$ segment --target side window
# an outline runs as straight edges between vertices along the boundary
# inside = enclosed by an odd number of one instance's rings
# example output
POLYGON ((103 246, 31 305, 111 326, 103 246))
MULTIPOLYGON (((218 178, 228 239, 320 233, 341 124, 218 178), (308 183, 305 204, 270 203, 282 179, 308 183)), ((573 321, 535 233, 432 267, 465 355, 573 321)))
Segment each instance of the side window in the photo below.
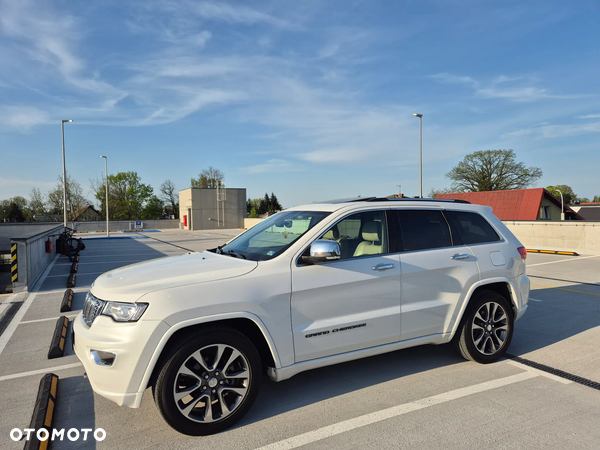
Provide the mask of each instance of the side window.
POLYGON ((445 213, 448 218, 453 224, 464 244, 465 245, 499 241, 501 239, 485 218, 476 213, 457 211, 446 211, 445 213))
POLYGON ((403 242, 403 247, 404 251, 411 251, 447 247, 452 246, 452 242, 449 227, 441 212, 433 210, 397 210, 396 212, 403 242))
POLYGON ((385 211, 375 211, 354 214, 345 218, 326 231, 320 239, 331 240, 337 241, 340 245, 342 259, 354 258, 355 257, 382 254, 388 253, 387 246, 387 232, 385 211))

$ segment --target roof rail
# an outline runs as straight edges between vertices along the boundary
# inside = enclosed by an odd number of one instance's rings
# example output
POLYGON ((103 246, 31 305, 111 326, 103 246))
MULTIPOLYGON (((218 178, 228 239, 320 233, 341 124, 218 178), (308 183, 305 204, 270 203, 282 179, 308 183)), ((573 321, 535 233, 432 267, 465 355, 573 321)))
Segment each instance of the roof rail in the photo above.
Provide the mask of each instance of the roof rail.
POLYGON ((390 198, 385 197, 383 198, 372 197, 363 200, 368 202, 391 201, 400 201, 431 202, 437 202, 454 203, 471 204, 471 202, 465 200, 455 199, 445 199, 423 198, 414 198, 402 197, 400 198, 396 197, 390 198))

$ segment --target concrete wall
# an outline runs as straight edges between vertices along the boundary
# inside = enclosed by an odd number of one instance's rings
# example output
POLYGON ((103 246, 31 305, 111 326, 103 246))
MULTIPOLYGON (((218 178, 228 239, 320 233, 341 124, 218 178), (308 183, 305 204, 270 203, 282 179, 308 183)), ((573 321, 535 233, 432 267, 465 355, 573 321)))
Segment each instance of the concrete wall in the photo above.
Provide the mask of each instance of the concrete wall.
POLYGON ((11 239, 11 244, 17 244, 17 256, 18 280, 12 283, 14 293, 23 292, 32 289, 37 281, 56 254, 56 240, 57 236, 64 229, 61 223, 59 226, 54 225, 53 227, 45 230, 23 235, 19 237, 11 239), (52 240, 53 253, 46 253, 45 245, 48 239, 52 240))
POLYGON ((202 188, 190 188, 179 192, 180 218, 181 227, 187 230, 201 230, 223 228, 240 228, 244 227, 244 219, 246 215, 246 189, 226 189, 226 200, 220 205, 220 209, 224 207, 224 219, 222 209, 217 211, 216 189, 202 188), (187 216, 187 226, 183 226, 184 215, 187 216))
POLYGON ((245 218, 244 221, 244 228, 249 229, 266 219, 256 218, 245 218))
POLYGON ((600 222, 577 221, 505 221, 503 222, 527 248, 535 249, 554 250, 576 251, 582 253, 595 253, 600 252, 600 222))
MULTIPOLYGON (((140 231, 146 230, 179 229, 179 219, 165 219, 163 220, 140 220, 143 228, 135 228, 136 221, 109 221, 109 231, 122 231, 134 229, 138 229, 140 231)), ((84 222, 69 222, 68 226, 78 232, 91 232, 106 231, 106 221, 86 221, 84 222)))
POLYGON ((11 238, 14 238, 37 233, 50 229, 54 229, 59 224, 55 223, 0 223, 0 251, 5 251, 10 252, 11 243, 10 245, 11 238))

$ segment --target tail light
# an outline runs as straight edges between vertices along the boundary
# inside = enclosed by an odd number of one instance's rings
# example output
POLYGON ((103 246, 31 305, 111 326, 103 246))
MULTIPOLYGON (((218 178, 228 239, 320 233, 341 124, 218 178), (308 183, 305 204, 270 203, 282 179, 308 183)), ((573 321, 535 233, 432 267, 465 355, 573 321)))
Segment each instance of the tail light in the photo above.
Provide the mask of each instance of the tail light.
POLYGON ((517 249, 520 255, 522 260, 526 260, 527 256, 527 251, 525 247, 520 247, 517 249))

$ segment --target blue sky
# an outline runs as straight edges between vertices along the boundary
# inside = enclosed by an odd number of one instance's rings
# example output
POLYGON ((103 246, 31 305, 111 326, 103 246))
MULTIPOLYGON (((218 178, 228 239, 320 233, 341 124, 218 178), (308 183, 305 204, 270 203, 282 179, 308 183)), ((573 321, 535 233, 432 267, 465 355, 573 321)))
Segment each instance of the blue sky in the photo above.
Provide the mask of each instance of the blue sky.
POLYGON ((423 113, 423 193, 451 185, 444 175, 467 154, 485 149, 514 149, 519 160, 542 169, 545 176, 534 187, 569 184, 579 196, 600 195, 600 4, 596 1, 489 1, 471 0, 367 1, 109 1, 97 2, 0 0, 0 199, 20 195, 28 198, 33 186, 47 193, 62 171, 60 120, 73 119, 74 123, 65 125, 67 170, 91 196, 90 180, 103 178, 104 162, 98 155, 108 155, 109 173, 135 171, 158 192, 160 184, 170 178, 179 190, 189 187, 189 180, 210 165, 224 171, 227 187, 245 187, 251 199, 275 192, 284 207, 326 199, 397 193, 399 183, 406 195, 418 195, 419 123, 412 113, 423 113))

